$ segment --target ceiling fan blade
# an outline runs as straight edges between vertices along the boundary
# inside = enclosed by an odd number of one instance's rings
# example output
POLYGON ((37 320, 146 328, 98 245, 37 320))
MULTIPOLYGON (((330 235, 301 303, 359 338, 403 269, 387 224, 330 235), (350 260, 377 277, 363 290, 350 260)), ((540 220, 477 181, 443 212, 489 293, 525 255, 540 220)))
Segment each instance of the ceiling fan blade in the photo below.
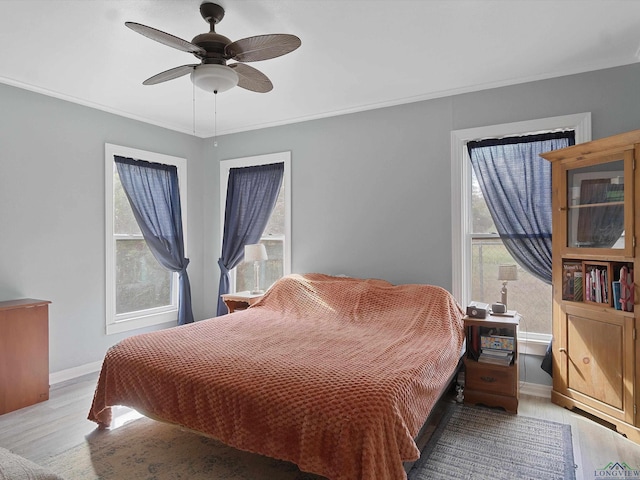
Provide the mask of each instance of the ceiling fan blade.
POLYGON ((241 39, 231 43, 226 46, 226 53, 228 57, 239 62, 248 62, 266 60, 290 53, 301 45, 301 41, 297 36, 289 34, 267 34, 241 39))
POLYGON ((233 69, 239 76, 238 86, 254 92, 263 93, 269 92, 273 89, 273 85, 267 76, 253 67, 240 63, 234 63, 227 66, 233 69))
POLYGON ((153 85, 174 79, 183 76, 192 72, 194 68, 198 66, 197 64, 193 64, 189 65, 185 65, 177 67, 164 71, 149 78, 143 82, 143 85, 153 85))
POLYGON ((148 26, 133 22, 125 22, 125 25, 134 31, 140 34, 163 44, 177 49, 183 51, 199 55, 206 55, 206 50, 199 46, 175 36, 148 26))

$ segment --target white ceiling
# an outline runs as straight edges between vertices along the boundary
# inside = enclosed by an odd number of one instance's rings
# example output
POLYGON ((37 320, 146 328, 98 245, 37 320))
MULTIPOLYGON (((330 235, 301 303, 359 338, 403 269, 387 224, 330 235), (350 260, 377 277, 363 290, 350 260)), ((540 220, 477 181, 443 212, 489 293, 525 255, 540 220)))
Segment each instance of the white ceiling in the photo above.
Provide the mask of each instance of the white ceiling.
MULTIPOLYGON (((323 117, 638 62, 640 42, 640 0, 218 0, 227 13, 215 30, 233 40, 266 33, 293 33, 301 38, 303 46, 288 55, 250 64, 269 76, 275 86, 272 91, 263 95, 238 88, 217 95, 217 135, 323 117)), ((155 74, 182 64, 198 63, 197 58, 144 37, 123 26, 126 20, 142 23, 190 41, 195 35, 209 31, 199 12, 200 0, 0 0, 0 81, 183 132, 208 137, 214 134, 214 98, 210 93, 194 89, 188 76, 153 86, 142 86, 142 81, 155 74)))

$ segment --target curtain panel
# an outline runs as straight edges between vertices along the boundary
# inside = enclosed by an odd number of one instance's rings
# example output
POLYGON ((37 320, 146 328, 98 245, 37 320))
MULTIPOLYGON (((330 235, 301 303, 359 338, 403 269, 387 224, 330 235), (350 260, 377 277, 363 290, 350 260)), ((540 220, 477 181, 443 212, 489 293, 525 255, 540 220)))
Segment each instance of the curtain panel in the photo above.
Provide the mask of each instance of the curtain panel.
POLYGON ((179 276, 178 326, 194 322, 192 310, 191 291, 187 268, 190 259, 184 257, 184 245, 177 166, 150 162, 115 156, 114 158, 121 182, 143 236, 153 255, 163 267, 173 272, 177 272, 179 276))
POLYGON ((219 285, 217 316, 227 314, 227 309, 220 296, 230 292, 230 271, 237 266, 244 257, 244 245, 258 243, 266 227, 276 202, 281 187, 284 174, 284 163, 271 164, 237 168, 230 169, 228 181, 221 257, 217 260, 221 271, 219 285))
POLYGON ((538 155, 542 153, 575 144, 575 132, 568 131, 543 134, 468 142, 467 146, 472 165, 493 221, 506 248, 516 261, 527 271, 546 283, 551 285, 551 247, 552 225, 551 190, 551 165, 538 155))

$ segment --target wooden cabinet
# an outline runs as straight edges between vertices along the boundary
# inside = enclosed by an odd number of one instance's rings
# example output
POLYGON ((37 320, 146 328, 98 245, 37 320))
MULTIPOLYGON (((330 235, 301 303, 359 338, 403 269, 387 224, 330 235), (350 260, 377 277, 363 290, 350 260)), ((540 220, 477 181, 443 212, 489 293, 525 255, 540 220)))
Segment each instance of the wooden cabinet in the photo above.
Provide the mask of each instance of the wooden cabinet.
POLYGON ((640 369, 636 366, 640 353, 636 336, 638 310, 635 306, 638 295, 634 275, 640 265, 635 248, 640 226, 640 197, 635 188, 639 181, 636 159, 640 159, 640 129, 542 154, 552 165, 553 241, 553 378, 552 401, 567 408, 578 408, 608 422, 636 442, 640 442, 640 417, 636 414, 640 383, 640 369))
POLYGON ((485 319, 475 319, 465 316, 464 321, 467 343, 467 352, 464 360, 465 374, 464 402, 471 404, 481 404, 492 407, 501 407, 512 413, 517 413, 519 398, 519 367, 517 343, 520 315, 516 313, 515 317, 501 317, 492 315, 485 319), (490 359, 492 363, 486 363, 481 356, 488 352, 483 353, 483 344, 491 349, 493 343, 500 342, 507 342, 498 346, 497 351, 505 356, 490 359))
POLYGON ((15 300, 0 302, 0 415, 18 409, 49 399, 49 351, 48 328, 48 307, 49 301, 30 299, 15 300))

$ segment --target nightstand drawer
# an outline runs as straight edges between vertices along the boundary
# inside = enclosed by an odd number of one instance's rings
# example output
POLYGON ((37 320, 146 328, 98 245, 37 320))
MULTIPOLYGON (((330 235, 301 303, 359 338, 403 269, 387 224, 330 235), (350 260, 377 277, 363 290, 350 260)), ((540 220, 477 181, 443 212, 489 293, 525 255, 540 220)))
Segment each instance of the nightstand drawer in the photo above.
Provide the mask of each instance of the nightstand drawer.
POLYGON ((489 393, 512 396, 516 394, 517 379, 515 377, 517 369, 512 366, 508 367, 498 367, 470 361, 465 363, 467 372, 465 376, 465 389, 484 391, 489 393))

